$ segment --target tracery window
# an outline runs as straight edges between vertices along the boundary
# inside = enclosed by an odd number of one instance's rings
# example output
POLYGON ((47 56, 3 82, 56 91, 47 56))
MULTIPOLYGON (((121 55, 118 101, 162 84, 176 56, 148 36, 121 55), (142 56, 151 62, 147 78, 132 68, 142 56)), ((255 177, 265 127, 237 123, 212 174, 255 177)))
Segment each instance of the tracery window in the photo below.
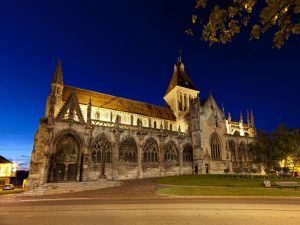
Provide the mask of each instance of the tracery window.
POLYGON ((237 161, 236 148, 236 143, 232 140, 230 140, 228 144, 229 146, 229 150, 231 154, 231 161, 235 162, 237 161))
POLYGON ((57 143, 56 148, 55 161, 58 162, 76 162, 78 154, 78 145, 75 140, 71 135, 66 135, 57 143))
POLYGON ((119 157, 120 162, 136 162, 137 160, 137 147, 135 142, 134 139, 130 138, 127 138, 120 144, 119 157))
POLYGON ((220 153, 221 148, 221 144, 219 139, 217 135, 215 134, 214 133, 211 137, 211 158, 214 159, 221 159, 221 151, 220 153))
POLYGON ((239 150, 239 157, 240 161, 246 161, 246 147, 245 143, 241 142, 243 143, 240 143, 239 150))
POLYGON ((177 150, 177 149, 174 143, 173 142, 169 142, 164 148, 164 157, 165 161, 178 161, 177 150))
POLYGON ((103 135, 102 135, 96 139, 92 144, 91 149, 91 153, 92 161, 96 163, 96 162, 101 163, 104 159, 106 163, 111 163, 112 153, 112 148, 110 143, 108 139, 103 135))
POLYGON ((158 145, 157 145, 155 140, 151 138, 145 142, 143 149, 144 153, 144 162, 158 162, 158 145))
POLYGON ((186 145, 183 150, 183 162, 192 162, 193 160, 193 154, 192 147, 190 145, 186 145))

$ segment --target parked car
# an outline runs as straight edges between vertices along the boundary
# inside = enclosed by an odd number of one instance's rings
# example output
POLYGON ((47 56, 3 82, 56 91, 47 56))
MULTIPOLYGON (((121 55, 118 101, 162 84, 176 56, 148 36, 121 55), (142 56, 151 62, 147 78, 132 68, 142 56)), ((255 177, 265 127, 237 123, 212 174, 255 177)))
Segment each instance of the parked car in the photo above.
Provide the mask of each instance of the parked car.
POLYGON ((8 190, 14 190, 15 188, 13 184, 7 184, 3 185, 2 189, 3 191, 8 190))

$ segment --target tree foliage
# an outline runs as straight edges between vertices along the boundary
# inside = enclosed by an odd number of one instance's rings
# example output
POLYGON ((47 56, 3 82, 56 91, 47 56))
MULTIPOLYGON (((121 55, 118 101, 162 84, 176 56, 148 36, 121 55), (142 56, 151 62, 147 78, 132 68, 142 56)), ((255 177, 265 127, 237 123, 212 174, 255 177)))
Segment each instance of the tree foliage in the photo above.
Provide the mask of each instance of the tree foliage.
MULTIPOLYGON (((264 132, 262 131, 258 132, 256 140, 254 143, 250 144, 250 149, 254 154, 256 163, 264 163, 269 169, 277 167, 280 161, 285 160, 286 164, 288 157, 292 163, 294 168, 300 161, 300 130, 292 129, 287 128, 285 125, 280 125, 277 129, 270 133, 264 132)), ((283 165, 286 167, 288 165, 283 165)))
MULTIPOLYGON (((202 30, 201 33, 202 39, 210 43, 210 45, 217 43, 221 43, 223 44, 231 42, 233 37, 237 34, 239 34, 241 29, 251 24, 250 40, 255 39, 259 39, 261 35, 273 28, 272 31, 276 30, 273 37, 273 46, 277 48, 281 48, 291 35, 300 35, 300 0, 230 0, 226 1, 196 0, 196 4, 197 14, 192 15, 192 23, 200 25, 202 30), (209 11, 210 15, 207 21, 203 21, 200 12, 205 9, 209 11), (255 21, 251 21, 252 18, 255 21)), ((194 29, 185 30, 188 35, 194 35, 194 29)))

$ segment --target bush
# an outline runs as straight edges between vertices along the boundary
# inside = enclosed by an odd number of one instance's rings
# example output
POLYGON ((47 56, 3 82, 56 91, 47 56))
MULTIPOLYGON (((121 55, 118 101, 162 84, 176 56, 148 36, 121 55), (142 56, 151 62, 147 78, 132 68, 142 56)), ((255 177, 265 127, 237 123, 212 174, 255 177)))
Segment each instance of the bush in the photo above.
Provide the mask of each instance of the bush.
POLYGON ((289 172, 289 168, 287 167, 283 167, 282 170, 284 175, 287 175, 289 172))
POLYGON ((243 172, 243 169, 239 167, 237 168, 235 168, 233 169, 234 173, 239 174, 243 172))
POLYGON ((226 168, 225 170, 224 168, 224 173, 228 174, 230 170, 228 169, 230 168, 226 168))
POLYGON ((250 168, 250 172, 255 174, 256 173, 258 172, 258 169, 256 168, 250 168))

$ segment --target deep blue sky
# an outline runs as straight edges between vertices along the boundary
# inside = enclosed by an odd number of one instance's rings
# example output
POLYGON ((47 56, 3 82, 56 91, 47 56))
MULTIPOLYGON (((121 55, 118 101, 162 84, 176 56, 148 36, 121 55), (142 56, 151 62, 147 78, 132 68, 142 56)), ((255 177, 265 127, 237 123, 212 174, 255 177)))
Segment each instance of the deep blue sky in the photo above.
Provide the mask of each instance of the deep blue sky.
POLYGON ((189 37, 184 34, 184 30, 190 26, 195 0, 163 0, 141 1, 133 0, 95 1, 64 0, 34 1, 12 0, 0 2, 0 73, 1 77, 0 88, 1 101, 0 120, 0 154, 12 160, 16 160, 20 163, 27 163, 32 150, 34 134, 40 119, 44 115, 45 103, 57 59, 62 59, 65 84, 160 105, 164 104, 162 98, 172 74, 179 49, 183 49, 183 56, 186 68, 198 89, 203 99, 211 89, 219 105, 223 102, 226 112, 230 111, 235 119, 239 119, 239 112, 252 108, 255 116, 256 127, 270 131, 283 122, 292 127, 300 127, 299 76, 300 51, 299 37, 294 37, 280 50, 272 49, 272 35, 266 35, 260 41, 248 42, 248 31, 244 30, 230 45, 220 45, 209 47, 207 43, 201 41, 199 36, 189 37))

